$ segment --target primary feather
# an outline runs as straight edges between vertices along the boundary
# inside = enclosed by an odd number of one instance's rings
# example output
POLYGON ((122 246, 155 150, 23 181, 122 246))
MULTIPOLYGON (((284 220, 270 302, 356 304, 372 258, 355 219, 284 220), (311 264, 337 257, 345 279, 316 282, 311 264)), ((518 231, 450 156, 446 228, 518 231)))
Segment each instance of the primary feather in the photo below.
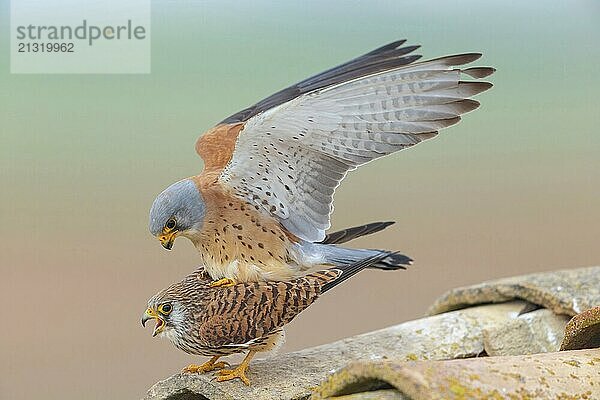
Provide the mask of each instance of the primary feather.
POLYGON ((433 137, 442 129, 458 122, 462 114, 477 108, 479 103, 469 98, 491 87, 490 82, 462 81, 466 77, 483 77, 492 73, 494 69, 481 67, 462 70, 456 67, 475 61, 481 55, 474 53, 444 57, 428 61, 398 66, 361 76, 350 75, 351 79, 306 93, 249 119, 239 134, 231 159, 220 174, 219 180, 233 189, 237 195, 258 206, 278 219, 285 228, 301 239, 314 242, 323 240, 330 225, 330 215, 333 209, 333 193, 348 171, 372 160, 411 146, 433 137))
POLYGON ((326 244, 342 244, 357 238, 379 232, 384 229, 395 223, 396 222, 391 221, 385 222, 375 222, 359 226, 348 228, 338 231, 328 233, 325 238, 321 243, 326 244))

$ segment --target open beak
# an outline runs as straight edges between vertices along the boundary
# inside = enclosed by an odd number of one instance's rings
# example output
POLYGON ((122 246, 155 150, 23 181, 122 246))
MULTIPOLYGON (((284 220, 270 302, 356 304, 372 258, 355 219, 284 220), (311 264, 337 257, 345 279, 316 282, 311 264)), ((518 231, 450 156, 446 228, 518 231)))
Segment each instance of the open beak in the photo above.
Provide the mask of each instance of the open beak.
POLYGON ((178 231, 171 231, 173 232, 166 233, 162 232, 164 233, 158 237, 158 239, 161 243, 164 248, 168 250, 171 250, 173 246, 174 241, 178 234, 178 231))
POLYGON ((151 319, 155 319, 156 322, 152 335, 154 337, 164 329, 165 323, 163 319, 152 309, 148 308, 144 313, 141 319, 141 323, 144 328, 146 323, 146 322, 151 319))

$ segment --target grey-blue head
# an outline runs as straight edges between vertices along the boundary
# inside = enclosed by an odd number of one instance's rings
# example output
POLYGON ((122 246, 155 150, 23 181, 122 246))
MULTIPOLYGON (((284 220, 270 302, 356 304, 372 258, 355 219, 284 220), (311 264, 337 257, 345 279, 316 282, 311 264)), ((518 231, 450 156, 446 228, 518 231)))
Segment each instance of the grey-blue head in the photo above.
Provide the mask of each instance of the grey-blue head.
POLYGON ((172 248, 175 238, 180 235, 190 237, 201 230, 205 213, 205 204, 201 195, 198 189, 193 181, 189 179, 184 180, 174 183, 157 196, 150 210, 149 229, 152 235, 156 236, 164 247, 169 250, 172 248))

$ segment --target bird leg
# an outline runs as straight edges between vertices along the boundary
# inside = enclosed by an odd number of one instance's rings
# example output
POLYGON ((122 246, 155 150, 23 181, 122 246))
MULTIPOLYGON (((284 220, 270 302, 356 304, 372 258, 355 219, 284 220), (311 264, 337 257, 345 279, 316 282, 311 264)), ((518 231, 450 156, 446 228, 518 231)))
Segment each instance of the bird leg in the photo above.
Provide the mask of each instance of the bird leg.
POLYGON ((218 382, 228 381, 233 379, 238 378, 246 385, 249 386, 250 382, 246 375, 246 372, 249 366, 249 363, 256 353, 257 351, 251 350, 246 356, 240 365, 234 369, 223 369, 217 372, 219 376, 216 378, 218 382))
POLYGON ((210 283, 209 286, 213 288, 216 287, 228 287, 233 286, 237 283, 233 280, 228 278, 223 278, 218 280, 210 283))
POLYGON ((211 371, 218 369, 222 369, 230 365, 225 362, 216 362, 220 356, 214 356, 209 360, 202 364, 201 365, 191 364, 182 370, 182 372, 187 373, 203 373, 211 371))

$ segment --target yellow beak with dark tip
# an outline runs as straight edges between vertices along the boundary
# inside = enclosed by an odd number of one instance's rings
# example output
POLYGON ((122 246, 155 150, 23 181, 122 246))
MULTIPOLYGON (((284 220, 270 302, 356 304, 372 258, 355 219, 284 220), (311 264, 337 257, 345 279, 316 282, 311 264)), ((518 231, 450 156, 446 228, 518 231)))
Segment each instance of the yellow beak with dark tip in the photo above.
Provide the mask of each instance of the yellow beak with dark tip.
POLYGON ((148 308, 144 313, 142 316, 141 321, 142 326, 145 327, 146 322, 151 319, 155 319, 156 323, 152 335, 154 337, 163 330, 165 325, 165 321, 152 309, 148 308))
POLYGON ((158 238, 164 248, 168 250, 171 250, 173 246, 174 241, 178 235, 178 231, 173 231, 167 232, 163 231, 163 232, 158 238))

